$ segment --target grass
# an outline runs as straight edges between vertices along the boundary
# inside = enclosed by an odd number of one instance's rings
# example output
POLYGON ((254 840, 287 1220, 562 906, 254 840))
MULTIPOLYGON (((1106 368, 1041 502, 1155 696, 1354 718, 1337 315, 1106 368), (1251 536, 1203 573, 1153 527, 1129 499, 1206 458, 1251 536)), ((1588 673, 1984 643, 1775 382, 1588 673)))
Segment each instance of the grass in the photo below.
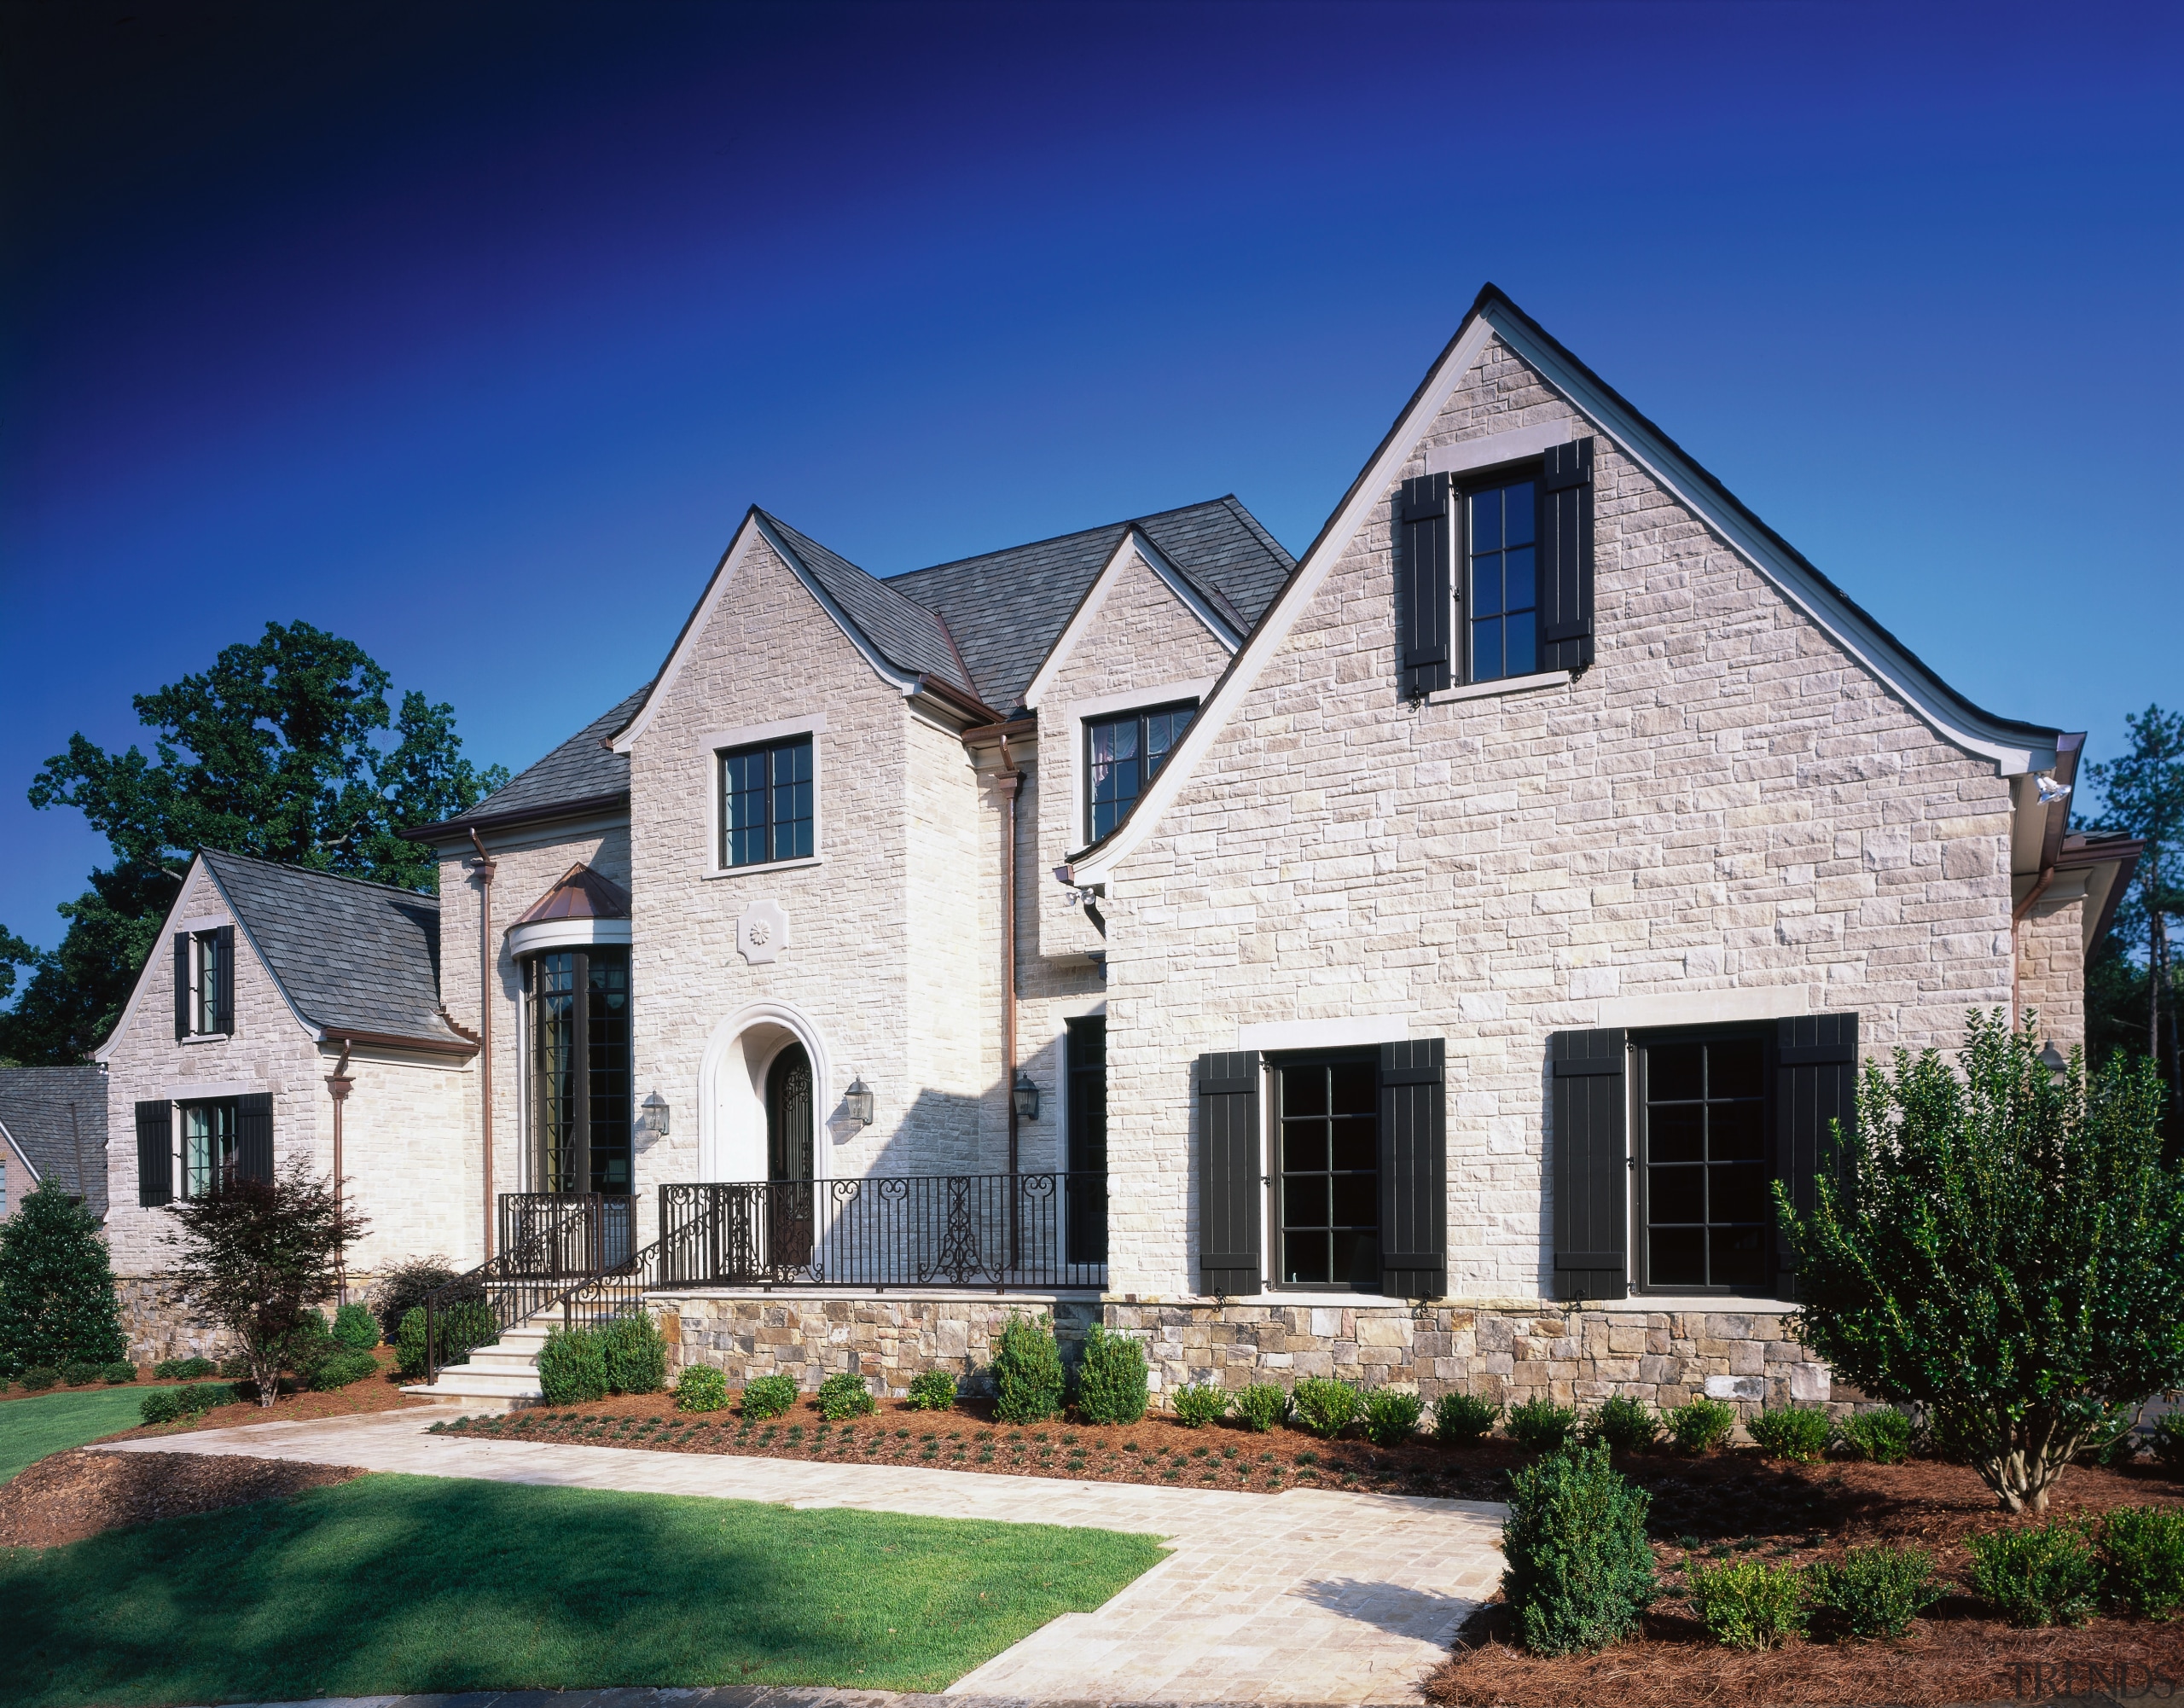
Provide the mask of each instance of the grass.
POLYGON ((0 1482, 3 1482, 39 1459, 131 1426, 141 1421, 142 1390, 133 1386, 61 1391, 12 1401, 0 1407, 0 1482))
POLYGON ((1064 1612, 1093 1610, 1163 1557, 1153 1538, 1085 1529, 910 1517, 844 1510, 797 1512, 761 1503, 376 1474, 297 1496, 113 1532, 56 1549, 0 1551, 0 1594, 16 1659, 0 1671, 0 1702, 32 1707, 260 1700, 493 1689, 735 1684, 838 1686, 934 1693, 1064 1612))

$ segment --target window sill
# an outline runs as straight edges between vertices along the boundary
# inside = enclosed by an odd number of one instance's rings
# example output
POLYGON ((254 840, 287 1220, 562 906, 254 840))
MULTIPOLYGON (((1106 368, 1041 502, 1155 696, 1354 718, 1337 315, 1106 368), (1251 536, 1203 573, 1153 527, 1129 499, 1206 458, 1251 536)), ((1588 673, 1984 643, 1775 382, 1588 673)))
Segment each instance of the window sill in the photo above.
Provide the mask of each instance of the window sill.
POLYGON ((223 1032, 189 1034, 179 1039, 178 1043, 184 1045, 197 1045, 224 1043, 231 1041, 232 1034, 223 1032))
POLYGON ((1573 1308, 1608 1312, 1640 1314, 1652 1312, 1734 1314, 1738 1315, 1786 1314, 1798 1309, 1795 1303, 1763 1297, 1720 1293, 1699 1294, 1634 1293, 1623 1299, 1572 1301, 1573 1308))
POLYGON ((816 855, 794 859, 746 864, 726 868, 709 867, 701 869, 700 874, 702 880, 729 879, 756 874, 763 874, 820 866, 824 863, 824 857, 816 855))
POLYGON ((1432 692, 1426 697, 1427 704, 1437 704, 1534 691, 1565 686, 1574 681, 1574 673, 1565 669, 1460 686, 1432 692))

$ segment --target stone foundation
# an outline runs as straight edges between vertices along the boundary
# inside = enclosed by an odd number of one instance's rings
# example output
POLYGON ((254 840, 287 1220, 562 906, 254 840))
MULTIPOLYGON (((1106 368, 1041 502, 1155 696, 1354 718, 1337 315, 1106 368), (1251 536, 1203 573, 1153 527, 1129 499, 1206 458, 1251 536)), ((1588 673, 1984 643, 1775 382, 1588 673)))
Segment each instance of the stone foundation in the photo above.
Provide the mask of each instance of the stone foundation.
POLYGON ((927 1293, 859 1296, 721 1291, 654 1295, 674 1369, 700 1362, 722 1368, 733 1385, 767 1374, 789 1373, 807 1390, 838 1370, 863 1374, 898 1397, 921 1371, 945 1368, 982 1390, 994 1340, 1010 1316, 1043 1312, 1053 1318, 1066 1362, 1072 1362, 1094 1322, 1145 1342, 1154 1399, 1190 1382, 1238 1388, 1259 1380, 1286 1386, 1307 1375, 1414 1388, 1429 1402, 1449 1390, 1466 1389, 1513 1405, 1537 1397, 1586 1409, 1619 1393, 1667 1409, 1701 1392, 1736 1403, 1742 1415, 1793 1401, 1848 1411, 1844 1397, 1832 1393, 1829 1371, 1787 1332, 1788 1305, 1716 1311, 1614 1310, 1539 1302, 1395 1304, 1131 1304, 1082 1297, 927 1293))
POLYGON ((161 1277, 120 1276, 115 1281, 121 1325, 128 1346, 128 1357, 137 1364, 153 1364, 166 1359, 197 1356, 218 1360, 239 1350, 233 1333, 172 1304, 167 1294, 167 1282, 161 1277))

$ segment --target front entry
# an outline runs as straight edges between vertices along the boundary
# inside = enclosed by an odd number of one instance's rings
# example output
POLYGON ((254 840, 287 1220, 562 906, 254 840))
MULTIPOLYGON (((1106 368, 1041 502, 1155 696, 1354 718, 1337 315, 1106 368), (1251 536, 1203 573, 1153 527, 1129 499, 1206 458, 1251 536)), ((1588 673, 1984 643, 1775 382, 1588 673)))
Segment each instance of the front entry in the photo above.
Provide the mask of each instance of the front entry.
POLYGON ((801 1043, 791 1043, 778 1054, 767 1072, 765 1102, 768 1135, 768 1227, 770 1248, 775 1264, 800 1269, 810 1262, 814 1228, 814 1110, 813 1078, 809 1056, 801 1043))

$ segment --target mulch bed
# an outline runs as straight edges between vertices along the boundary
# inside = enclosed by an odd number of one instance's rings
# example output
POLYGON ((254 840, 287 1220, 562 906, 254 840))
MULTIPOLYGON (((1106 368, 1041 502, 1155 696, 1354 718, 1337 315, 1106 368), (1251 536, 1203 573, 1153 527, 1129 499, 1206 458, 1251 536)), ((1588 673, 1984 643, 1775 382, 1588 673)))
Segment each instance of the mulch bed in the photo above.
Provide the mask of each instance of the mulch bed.
MULTIPOLYGON (((379 1374, 328 1392, 282 1391, 270 1409, 258 1404, 256 1384, 244 1380, 233 1383, 241 1398, 235 1403, 210 1409, 189 1419, 160 1425, 138 1426, 105 1439, 134 1439, 263 1423, 306 1421, 333 1417, 429 1406, 434 1402, 401 1393, 393 1348, 381 1346, 374 1355, 380 1367, 379 1374)), ((199 1379, 206 1381, 224 1380, 216 1377, 199 1379)))
POLYGON ((0 1547, 44 1548, 83 1539, 114 1528, 228 1508, 345 1481, 364 1473, 357 1468, 246 1457, 181 1453, 114 1453, 78 1449, 55 1454, 31 1466, 0 1486, 0 1547))

